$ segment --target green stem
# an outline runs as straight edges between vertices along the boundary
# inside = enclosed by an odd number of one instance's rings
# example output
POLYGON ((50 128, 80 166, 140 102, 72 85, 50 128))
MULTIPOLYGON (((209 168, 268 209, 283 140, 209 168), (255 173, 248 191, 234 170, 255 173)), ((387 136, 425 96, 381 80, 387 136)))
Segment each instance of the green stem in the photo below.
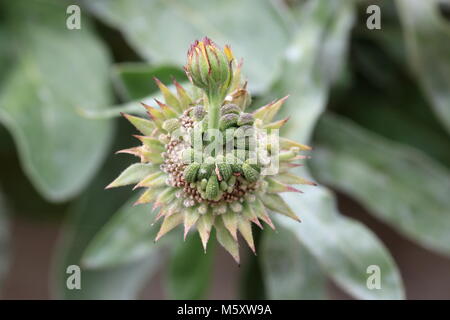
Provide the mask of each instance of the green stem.
POLYGON ((221 103, 220 98, 218 94, 212 95, 214 94, 212 94, 208 96, 208 129, 218 129, 219 127, 220 107, 221 103))
MULTIPOLYGON (((220 110, 220 109, 223 99, 220 94, 215 93, 217 94, 209 94, 208 97, 208 130, 213 129, 219 130, 220 110)), ((215 137, 213 137, 212 141, 210 142, 214 144, 214 148, 212 150, 212 156, 216 156, 215 151, 216 150, 221 146, 216 145, 223 142, 221 141, 215 137)))

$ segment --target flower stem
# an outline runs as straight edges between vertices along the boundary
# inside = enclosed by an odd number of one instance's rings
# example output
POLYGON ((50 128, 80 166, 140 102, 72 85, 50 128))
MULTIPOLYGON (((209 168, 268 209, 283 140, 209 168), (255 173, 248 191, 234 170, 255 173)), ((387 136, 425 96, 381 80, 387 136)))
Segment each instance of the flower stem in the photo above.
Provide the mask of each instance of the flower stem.
MULTIPOLYGON (((220 94, 208 94, 208 130, 219 130, 220 109, 223 99, 220 94)), ((215 135, 219 133, 216 131, 209 132, 214 135, 210 138, 211 146, 213 146, 211 152, 211 156, 216 156, 216 151, 218 151, 220 147, 219 143, 221 143, 220 139, 215 135)))
POLYGON ((218 129, 219 127, 220 108, 221 102, 220 95, 216 94, 211 94, 209 95, 208 96, 208 129, 218 129))

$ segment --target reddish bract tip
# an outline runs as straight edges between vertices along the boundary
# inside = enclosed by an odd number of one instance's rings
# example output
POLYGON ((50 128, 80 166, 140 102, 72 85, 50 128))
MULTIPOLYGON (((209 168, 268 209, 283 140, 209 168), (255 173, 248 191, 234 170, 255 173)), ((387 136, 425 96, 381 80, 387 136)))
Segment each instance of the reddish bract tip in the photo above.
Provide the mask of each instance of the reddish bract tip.
POLYGON ((205 45, 215 46, 215 44, 211 39, 206 36, 202 39, 202 40, 205 45))

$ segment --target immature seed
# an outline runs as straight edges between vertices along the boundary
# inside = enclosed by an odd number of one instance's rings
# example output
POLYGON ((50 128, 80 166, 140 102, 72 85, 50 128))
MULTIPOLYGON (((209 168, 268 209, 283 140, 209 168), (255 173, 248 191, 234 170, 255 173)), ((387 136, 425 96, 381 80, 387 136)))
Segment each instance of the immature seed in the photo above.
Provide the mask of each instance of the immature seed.
POLYGON ((259 177, 259 173, 250 165, 246 163, 245 162, 242 166, 242 169, 245 177, 248 182, 252 183, 257 181, 259 177))
POLYGON ((237 114, 231 113, 230 114, 226 114, 221 117, 219 121, 219 127, 221 131, 223 131, 229 128, 237 125, 237 120, 238 122, 239 117, 237 114))
POLYGON ((232 169, 230 165, 226 163, 220 163, 216 165, 218 166, 219 172, 222 178, 222 180, 227 181, 230 177, 232 174, 232 169))
POLYGON ((221 115, 229 114, 232 113, 239 114, 241 111, 240 107, 235 104, 227 104, 223 106, 222 106, 220 110, 221 115))
POLYGON ((207 179, 210 177, 214 167, 214 166, 215 165, 211 164, 204 163, 200 165, 200 166, 197 177, 198 180, 207 179))
POLYGON ((200 164, 195 162, 187 166, 184 172, 184 180, 187 182, 192 183, 196 181, 197 175, 198 172, 200 168, 200 164))
POLYGON ((254 122, 254 118, 252 114, 248 113, 241 113, 237 122, 238 126, 248 125, 252 125, 254 122))
POLYGON ((177 120, 179 119, 170 119, 163 122, 162 128, 170 133, 174 131, 180 127, 180 122, 177 120))
POLYGON ((218 196, 219 192, 219 187, 218 180, 216 175, 211 175, 208 181, 206 189, 206 196, 208 200, 213 200, 218 196))

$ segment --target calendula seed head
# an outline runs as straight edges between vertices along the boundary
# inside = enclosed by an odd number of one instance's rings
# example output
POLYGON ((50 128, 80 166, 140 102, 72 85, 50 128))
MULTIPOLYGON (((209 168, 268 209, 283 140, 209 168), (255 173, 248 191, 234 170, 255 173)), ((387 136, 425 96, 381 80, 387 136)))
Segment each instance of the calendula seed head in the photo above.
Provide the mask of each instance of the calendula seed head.
MULTIPOLYGON (((260 224, 259 219, 273 226, 267 211, 278 212, 298 220, 286 203, 277 193, 294 190, 289 184, 314 184, 288 172, 299 158, 299 153, 308 147, 286 139, 281 141, 266 139, 273 136, 274 128, 279 129, 286 121, 272 121, 286 98, 280 99, 258 109, 252 113, 246 113, 245 109, 250 103, 250 95, 246 88, 246 82, 241 79, 240 65, 236 66, 231 51, 227 46, 222 50, 209 39, 194 42, 189 51, 185 70, 193 85, 203 89, 190 92, 177 83, 177 92, 173 93, 157 79, 158 84, 165 98, 164 102, 156 101, 159 107, 145 106, 151 120, 141 120, 137 117, 125 115, 145 136, 137 136, 143 145, 122 151, 139 157, 144 168, 136 187, 146 189, 136 203, 153 203, 160 208, 160 217, 164 217, 157 239, 173 228, 173 221, 185 224, 185 233, 199 224, 201 215, 201 225, 197 228, 205 247, 212 227, 220 236, 220 242, 238 261, 237 238, 232 226, 239 220, 239 230, 253 251, 254 247, 250 223, 260 224), (278 166, 282 170, 266 173, 274 166, 278 166), (263 131, 265 127, 272 128, 270 132, 263 131)), ((135 181, 137 174, 134 170, 125 170, 119 179, 112 182, 108 187, 121 186, 123 181, 135 181)))

